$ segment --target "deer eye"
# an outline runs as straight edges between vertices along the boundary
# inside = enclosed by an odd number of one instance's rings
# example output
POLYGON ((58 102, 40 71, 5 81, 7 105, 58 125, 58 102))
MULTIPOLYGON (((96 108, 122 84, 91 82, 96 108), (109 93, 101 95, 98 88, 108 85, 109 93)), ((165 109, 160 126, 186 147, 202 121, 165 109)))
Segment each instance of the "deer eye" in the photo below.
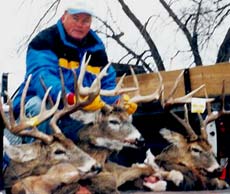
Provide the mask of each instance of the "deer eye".
POLYGON ((65 151, 58 149, 53 153, 57 155, 64 154, 65 154, 65 151))
POLYGON ((115 120, 110 120, 109 123, 115 125, 119 125, 120 124, 119 121, 115 120))
POLYGON ((202 151, 197 148, 192 148, 192 151, 196 153, 202 153, 200 152, 202 151))

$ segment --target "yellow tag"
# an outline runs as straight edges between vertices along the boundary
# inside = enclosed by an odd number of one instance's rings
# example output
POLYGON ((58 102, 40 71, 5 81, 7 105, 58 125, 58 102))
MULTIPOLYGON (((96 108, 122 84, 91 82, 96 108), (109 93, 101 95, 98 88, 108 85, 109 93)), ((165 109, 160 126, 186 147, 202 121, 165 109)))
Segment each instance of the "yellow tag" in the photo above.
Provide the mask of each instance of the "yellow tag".
POLYGON ((123 97, 124 102, 128 102, 130 99, 130 97, 126 94, 124 94, 123 97))
POLYGON ((64 58, 59 58, 59 66, 66 68, 68 67, 68 60, 64 58))
POLYGON ((37 116, 34 117, 29 119, 28 123, 30 124, 28 125, 34 126, 32 127, 39 125, 40 123, 37 116))
POLYGON ((205 99, 201 98, 192 98, 191 105, 191 112, 194 113, 203 113, 205 111, 206 107, 206 103, 205 99))

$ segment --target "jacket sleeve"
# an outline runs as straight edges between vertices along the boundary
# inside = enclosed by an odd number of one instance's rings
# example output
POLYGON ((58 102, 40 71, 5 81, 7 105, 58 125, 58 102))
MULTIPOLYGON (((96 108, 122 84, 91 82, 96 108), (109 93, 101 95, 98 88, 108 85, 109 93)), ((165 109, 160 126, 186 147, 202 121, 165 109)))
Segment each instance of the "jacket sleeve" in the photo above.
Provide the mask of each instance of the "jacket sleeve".
POLYGON ((27 63, 26 70, 26 77, 28 77, 30 73, 31 75, 32 73, 32 78, 29 91, 35 92, 40 98, 43 98, 45 92, 42 86, 40 79, 42 78, 47 88, 51 86, 52 86, 52 88, 50 92, 50 95, 55 102, 59 91, 61 91, 61 85, 59 73, 58 59, 56 55, 50 50, 37 50, 29 47, 27 52, 26 65, 27 63))

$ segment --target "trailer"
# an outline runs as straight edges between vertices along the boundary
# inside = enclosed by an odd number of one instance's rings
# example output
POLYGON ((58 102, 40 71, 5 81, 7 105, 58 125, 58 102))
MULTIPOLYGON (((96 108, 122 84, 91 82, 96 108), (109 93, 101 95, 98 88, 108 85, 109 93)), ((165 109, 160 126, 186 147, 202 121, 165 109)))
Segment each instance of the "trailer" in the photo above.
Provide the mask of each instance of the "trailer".
MULTIPOLYGON (((222 102, 221 98, 223 81, 225 81, 225 109, 230 111, 230 63, 220 63, 214 65, 202 66, 186 69, 171 71, 164 71, 160 72, 163 79, 165 97, 168 96, 179 74, 183 71, 183 76, 179 83, 174 96, 175 98, 183 96, 202 85, 205 84, 208 97, 211 97, 215 99, 212 103, 212 110, 219 110, 222 102)), ((133 162, 143 161, 145 155, 143 154, 146 149, 150 148, 152 152, 156 155, 160 153, 164 147, 168 145, 166 141, 160 136, 159 131, 162 128, 168 128, 174 130, 181 130, 183 128, 168 111, 163 109, 159 101, 146 103, 140 105, 133 117, 133 122, 142 134, 146 141, 146 145, 145 150, 133 151, 135 150, 123 150, 120 157, 123 158, 123 163, 129 165, 133 162)), ((209 124, 207 128, 208 136, 209 140, 213 146, 213 150, 220 163, 224 162, 230 158, 230 114, 222 116, 215 121, 209 124)), ((147 95, 154 91, 159 86, 159 81, 157 73, 142 73, 137 75, 141 95, 147 95)), ((220 177, 230 183, 230 167, 229 163, 220 177)), ((197 116, 197 114, 191 113, 189 115, 191 125, 195 128, 199 123, 197 116)), ((134 83, 132 75, 128 75, 124 80, 124 87, 132 87, 134 83)), ((183 111, 184 113, 183 105, 174 105, 172 110, 183 117, 183 111)), ((204 90, 201 90, 192 97, 204 98, 205 94, 204 90)), ((131 97, 135 94, 132 93, 128 93, 131 97)))

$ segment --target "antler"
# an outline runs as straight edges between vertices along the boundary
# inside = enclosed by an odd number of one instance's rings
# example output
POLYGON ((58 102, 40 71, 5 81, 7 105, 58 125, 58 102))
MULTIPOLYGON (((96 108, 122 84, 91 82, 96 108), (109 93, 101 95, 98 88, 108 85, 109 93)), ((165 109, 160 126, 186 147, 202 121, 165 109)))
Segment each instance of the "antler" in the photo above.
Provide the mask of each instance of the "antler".
POLYGON ((46 134, 41 132, 36 129, 36 126, 47 119, 54 114, 58 107, 60 101, 61 95, 60 91, 57 98, 57 100, 54 106, 48 110, 46 107, 46 101, 49 93, 51 89, 51 87, 47 89, 47 90, 42 101, 40 113, 37 115, 33 117, 27 117, 25 114, 25 109, 24 105, 27 92, 32 75, 29 75, 27 80, 21 97, 20 108, 19 123, 16 123, 13 112, 12 103, 11 99, 10 99, 8 93, 7 95, 9 107, 9 122, 6 115, 3 109, 3 105, 0 101, 0 111, 2 115, 5 124, 8 129, 13 133, 20 136, 29 136, 34 137, 43 141, 46 143, 48 143, 52 141, 52 137, 46 134), (30 130, 25 130, 29 128, 33 128, 30 130))
MULTIPOLYGON (((230 114, 230 110, 225 110, 225 80, 223 80, 221 95, 221 109, 218 111, 211 111, 211 105, 209 101, 207 104, 207 115, 205 119, 203 120, 202 116, 199 113, 199 117, 201 128, 201 137, 207 139, 207 135, 206 128, 208 124, 209 123, 215 120, 225 114, 230 114)), ((207 92, 205 89, 205 95, 207 99, 208 97, 207 92)))
MULTIPOLYGON (((164 93, 162 93, 162 101, 161 103, 163 107, 168 107, 174 104, 180 104, 191 103, 192 97, 195 93, 199 92, 200 90, 205 88, 205 84, 202 85, 192 91, 186 95, 182 96, 183 97, 174 98, 173 96, 175 93, 178 87, 178 85, 183 75, 185 70, 182 70, 178 77, 177 77, 175 82, 167 98, 168 99, 164 99, 164 93)), ((205 98, 206 102, 210 102, 214 100, 214 98, 205 98)))
MULTIPOLYGON (((215 120, 221 116, 225 114, 230 114, 230 110, 225 110, 225 80, 223 80, 222 90, 221 99, 221 109, 218 111, 211 111, 211 101, 207 94, 206 88, 204 88, 206 98, 207 108, 207 115, 205 119, 204 120, 199 112, 198 115, 200 121, 201 129, 201 133, 200 137, 204 139, 207 139, 207 133, 206 128, 208 124, 209 123, 215 120)), ((169 112, 184 126, 184 127, 189 135, 190 142, 191 141, 193 141, 197 139, 198 137, 195 133, 191 126, 190 126, 188 118, 188 112, 186 104, 184 105, 185 109, 185 113, 184 120, 179 117, 172 111, 169 112)))
POLYGON ((184 106, 184 119, 181 118, 177 115, 171 110, 170 112, 179 122, 180 123, 183 125, 186 130, 188 134, 189 141, 193 141, 197 140, 198 137, 192 128, 189 122, 188 112, 187 105, 186 103, 184 106))
MULTIPOLYGON (((176 98, 173 98, 174 93, 175 95, 176 90, 178 87, 179 81, 181 80, 183 73, 184 75, 184 69, 179 75, 176 80, 168 97, 166 100, 162 96, 162 105, 164 108, 169 107, 174 104, 184 104, 184 119, 182 119, 171 110, 170 111, 171 114, 183 125, 187 132, 190 141, 194 141, 197 140, 198 137, 192 128, 189 122, 187 105, 185 104, 190 103, 191 103, 193 95, 202 89, 204 89, 205 93, 206 94, 206 91, 205 84, 202 85, 196 89, 192 91, 188 94, 184 96, 176 98)), ((213 98, 209 98, 208 99, 207 94, 204 102, 209 103, 215 99, 213 98)), ((201 117, 200 118, 201 120, 201 117)))
MULTIPOLYGON (((129 102, 137 103, 155 101, 153 100, 157 100, 160 98, 163 88, 163 83, 162 78, 159 72, 158 71, 158 75, 160 82, 160 83, 158 87, 152 94, 144 96, 140 95, 140 89, 137 77, 132 67, 130 65, 130 69, 134 82, 135 86, 133 87, 122 88, 123 81, 126 75, 125 73, 119 80, 115 89, 111 90, 101 90, 100 94, 103 95, 108 96, 112 96, 129 92, 135 92, 134 96, 130 99, 129 98, 129 102)), ((107 104, 102 108, 109 111, 113 109, 110 105, 107 104)), ((121 101, 119 103, 122 107, 124 102, 122 98, 121 101)))
MULTIPOLYGON (((98 95, 99 92, 101 87, 100 81, 102 78, 102 77, 106 75, 106 72, 110 64, 107 64, 97 77, 95 79, 90 87, 83 87, 83 81, 87 66, 90 60, 91 56, 90 55, 86 61, 86 52, 83 57, 82 62, 80 68, 80 72, 77 81, 77 86, 75 82, 75 96, 79 98, 80 99, 77 99, 81 101, 82 97, 83 96, 98 95)), ((76 81, 76 75, 74 71, 73 71, 75 79, 76 81)))
POLYGON ((125 79, 126 74, 123 74, 116 86, 113 90, 101 90, 100 93, 101 95, 108 96, 113 96, 120 95, 124 93, 135 91, 138 89, 136 87, 122 88, 124 77, 125 79))
POLYGON ((63 116, 67 114, 72 113, 81 108, 91 103, 100 92, 100 88, 101 86, 100 82, 102 78, 106 75, 106 72, 110 64, 107 64, 104 68, 98 75, 95 79, 90 87, 83 87, 83 80, 85 73, 87 65, 90 59, 90 56, 87 61, 86 58, 86 54, 85 54, 82 61, 80 69, 80 73, 77 80, 77 76, 74 70, 73 70, 75 90, 74 92, 76 97, 76 103, 73 105, 69 105, 66 100, 65 93, 64 80, 63 75, 61 70, 60 68, 60 73, 62 88, 62 94, 63 92, 62 98, 64 106, 63 109, 60 110, 55 113, 50 122, 50 124, 53 129, 55 133, 62 133, 60 128, 57 125, 57 121, 63 116))
POLYGON ((133 78, 135 86, 138 89, 135 91, 135 95, 130 99, 130 102, 139 103, 144 102, 148 102, 156 100, 159 100, 161 96, 163 89, 163 80, 161 75, 160 72, 157 72, 158 77, 160 82, 158 88, 154 91, 152 92, 154 93, 144 96, 143 97, 140 93, 140 89, 137 77, 135 74, 135 73, 132 67, 130 67, 130 68, 133 78))

